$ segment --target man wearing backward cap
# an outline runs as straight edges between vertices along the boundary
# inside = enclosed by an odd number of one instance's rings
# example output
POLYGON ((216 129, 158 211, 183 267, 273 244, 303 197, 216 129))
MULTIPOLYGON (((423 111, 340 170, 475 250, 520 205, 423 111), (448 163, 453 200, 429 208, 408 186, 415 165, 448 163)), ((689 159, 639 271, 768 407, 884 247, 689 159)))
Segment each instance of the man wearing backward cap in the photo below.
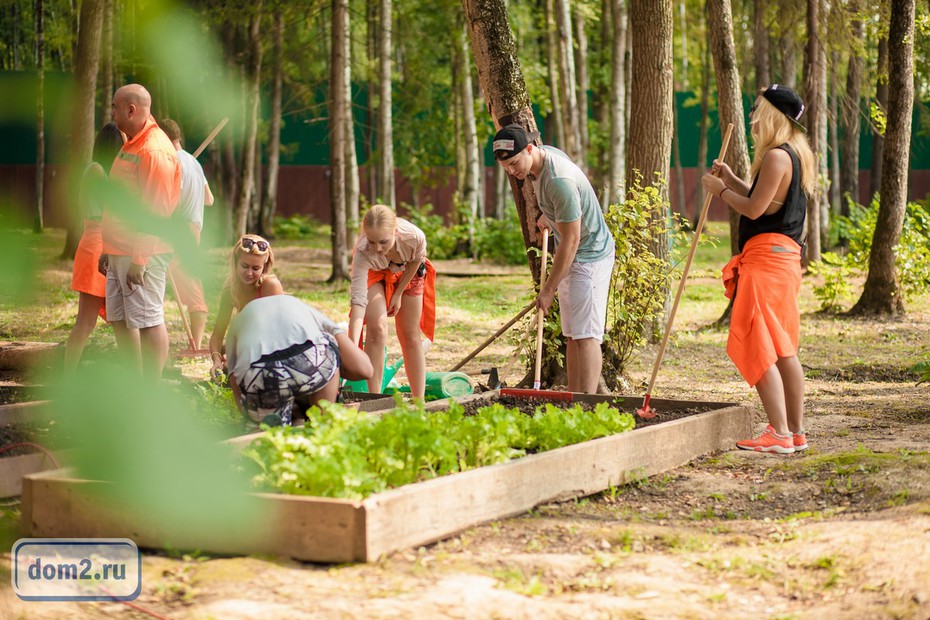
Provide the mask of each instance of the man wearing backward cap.
POLYGON ((519 180, 532 183, 542 215, 536 224, 542 230, 549 229, 555 235, 556 247, 551 270, 537 297, 537 307, 547 313, 558 291, 560 303, 562 331, 567 340, 566 366, 569 391, 592 393, 596 392, 602 368, 601 344, 605 329, 607 299, 614 259, 614 240, 607 226, 594 190, 584 173, 563 151, 551 146, 538 146, 532 142, 539 136, 536 132, 529 133, 519 124, 504 126, 495 136, 492 148, 496 158, 507 173, 519 180))

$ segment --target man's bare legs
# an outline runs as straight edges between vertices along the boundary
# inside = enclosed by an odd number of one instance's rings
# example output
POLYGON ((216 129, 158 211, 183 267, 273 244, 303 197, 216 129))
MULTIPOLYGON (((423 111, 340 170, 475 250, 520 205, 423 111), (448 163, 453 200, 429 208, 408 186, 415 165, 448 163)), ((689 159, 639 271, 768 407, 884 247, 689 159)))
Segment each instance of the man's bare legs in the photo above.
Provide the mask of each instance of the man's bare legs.
POLYGON ((166 325, 162 324, 147 328, 143 328, 139 330, 142 358, 142 371, 145 378, 157 380, 161 378, 162 372, 167 361, 169 349, 169 338, 166 325))
POLYGON ((586 338, 582 339, 567 339, 567 350, 566 361, 568 376, 568 390, 572 392, 596 393, 602 369, 602 354, 600 341, 594 338, 586 338))

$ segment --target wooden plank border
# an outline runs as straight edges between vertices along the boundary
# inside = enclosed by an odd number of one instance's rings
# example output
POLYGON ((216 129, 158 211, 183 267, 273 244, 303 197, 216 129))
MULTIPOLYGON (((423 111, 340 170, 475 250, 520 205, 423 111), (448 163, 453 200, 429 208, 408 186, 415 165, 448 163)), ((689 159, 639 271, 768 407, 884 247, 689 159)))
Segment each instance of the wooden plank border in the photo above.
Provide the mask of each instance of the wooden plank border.
MULTIPOLYGON (((542 503, 587 495, 677 467, 705 453, 731 449, 736 440, 751 432, 751 410, 746 406, 728 405, 712 411, 491 466, 421 482, 371 496, 360 502, 325 498, 271 494, 254 495, 272 512, 262 523, 255 523, 250 535, 223 538, 214 533, 192 533, 168 523, 150 524, 126 510, 107 508, 91 497, 90 486, 104 483, 77 480, 65 469, 25 476, 23 490, 23 526, 26 534, 36 537, 129 537, 142 547, 196 549, 216 553, 268 553, 313 562, 369 562, 393 551, 434 542, 481 523, 520 514, 542 503)), ((231 447, 240 447, 247 437, 232 439, 231 447)), ((680 409, 684 401, 663 401, 663 406, 673 403, 680 409)))

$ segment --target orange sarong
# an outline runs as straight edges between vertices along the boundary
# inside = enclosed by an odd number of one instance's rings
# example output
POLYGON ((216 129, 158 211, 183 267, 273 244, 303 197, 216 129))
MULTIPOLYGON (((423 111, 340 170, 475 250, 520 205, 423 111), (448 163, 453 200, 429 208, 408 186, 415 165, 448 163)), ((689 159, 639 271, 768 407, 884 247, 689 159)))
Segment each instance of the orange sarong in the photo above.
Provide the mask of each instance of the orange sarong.
POLYGON ((734 256, 723 269, 723 281, 728 299, 735 294, 730 323, 727 353, 750 386, 755 386, 765 373, 779 358, 796 356, 798 352, 800 331, 800 313, 797 299, 801 282, 801 247, 787 236, 776 233, 764 233, 751 238, 746 244, 741 254, 734 256))
MULTIPOLYGON (((98 261, 102 252, 102 227, 99 221, 87 219, 84 223, 84 230, 75 253, 72 277, 72 290, 94 296, 102 299, 106 299, 106 277, 98 271, 98 261)), ((106 320, 105 303, 100 307, 99 316, 106 320)))
MULTIPOLYGON (((434 341, 435 321, 435 269, 428 258, 425 262, 426 272, 422 279, 423 289, 423 305, 420 323, 420 328, 423 333, 430 341, 434 341)), ((367 286, 370 288, 376 282, 383 281, 385 288, 385 298, 388 302, 392 298, 396 284, 403 275, 403 271, 395 272, 387 270, 369 270, 367 286)), ((405 293, 414 291, 419 285, 415 276, 405 289, 405 293)), ((419 294, 418 290, 412 294, 419 294)))

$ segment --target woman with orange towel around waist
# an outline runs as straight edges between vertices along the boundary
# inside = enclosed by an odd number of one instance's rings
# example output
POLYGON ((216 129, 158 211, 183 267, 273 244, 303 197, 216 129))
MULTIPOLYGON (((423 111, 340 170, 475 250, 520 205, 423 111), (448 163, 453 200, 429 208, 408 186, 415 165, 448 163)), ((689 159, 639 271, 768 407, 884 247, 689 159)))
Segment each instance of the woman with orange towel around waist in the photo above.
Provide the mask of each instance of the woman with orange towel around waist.
POLYGON ((375 204, 365 213, 352 261, 351 307, 349 323, 349 338, 358 344, 363 323, 367 326, 364 348, 371 361, 374 373, 368 380, 369 392, 381 392, 384 351, 388 329, 388 318, 393 316, 412 396, 423 398, 425 390, 425 352, 420 336, 421 331, 431 342, 434 336, 435 320, 435 270, 426 257, 426 239, 423 231, 413 224, 396 216, 389 206, 375 204))
POLYGON ((755 152, 751 167, 752 185, 746 185, 724 162, 714 161, 713 170, 702 177, 703 189, 717 196, 739 213, 739 253, 724 267, 723 276, 727 297, 734 298, 727 352, 746 381, 757 390, 770 423, 759 436, 736 443, 740 449, 788 454, 808 448, 803 421, 804 373, 798 358, 800 313, 797 300, 801 281, 801 258, 808 196, 814 191, 816 179, 815 160, 799 118, 804 110, 804 103, 794 90, 774 83, 761 93, 750 110, 750 123, 755 152))

